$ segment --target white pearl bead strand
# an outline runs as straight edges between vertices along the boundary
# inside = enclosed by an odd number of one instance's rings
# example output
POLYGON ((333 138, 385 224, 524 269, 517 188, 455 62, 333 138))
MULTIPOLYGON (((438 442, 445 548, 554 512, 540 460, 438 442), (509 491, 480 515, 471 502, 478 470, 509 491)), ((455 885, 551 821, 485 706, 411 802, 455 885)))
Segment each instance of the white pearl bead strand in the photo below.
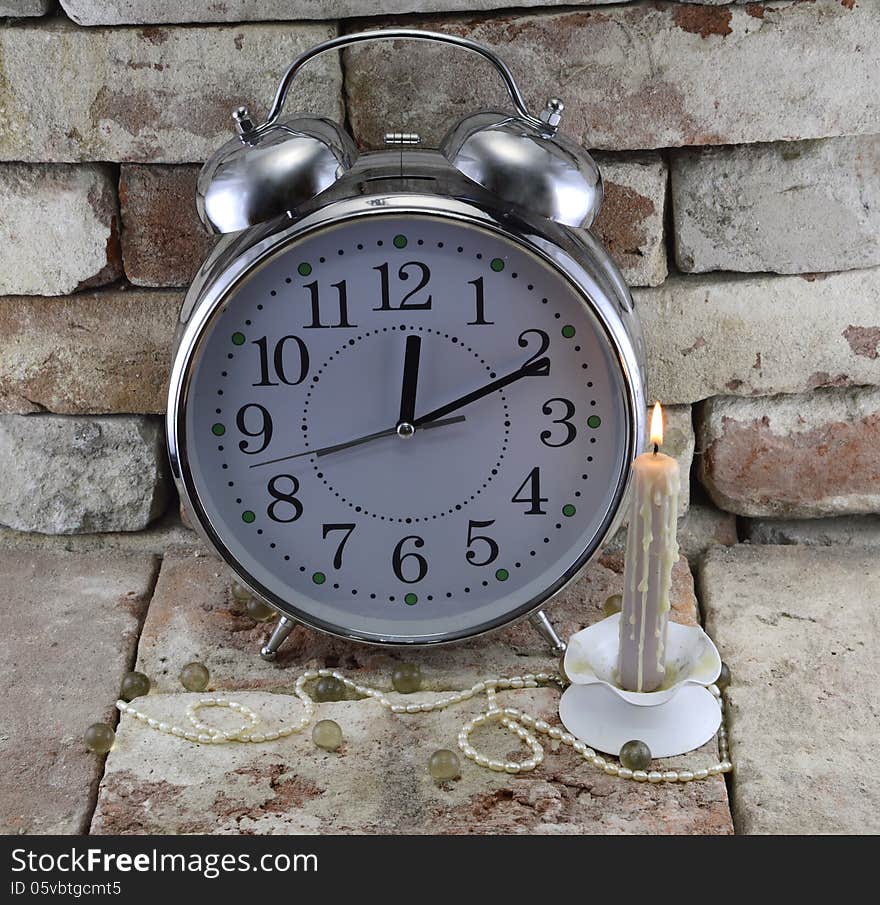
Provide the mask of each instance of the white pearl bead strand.
MULTIPOLYGON (((305 689, 307 683, 318 678, 332 677, 359 695, 375 699, 382 706, 394 714, 411 714, 438 711, 486 693, 488 709, 465 723, 458 733, 458 748, 478 766, 494 771, 514 774, 530 772, 544 761, 544 749, 534 733, 539 733, 570 747, 588 763, 607 774, 631 781, 653 783, 686 783, 730 772, 734 769, 729 757, 728 736, 723 720, 717 733, 720 762, 699 770, 631 770, 606 759, 562 728, 550 724, 512 707, 502 708, 497 705, 497 692, 512 689, 533 688, 548 684, 565 685, 558 675, 543 673, 478 681, 469 689, 455 692, 430 702, 404 704, 391 701, 382 690, 358 683, 331 669, 306 670, 295 682, 295 695, 303 703, 303 713, 299 720, 270 731, 255 732, 261 718, 246 705, 224 698, 206 697, 187 705, 186 713, 192 728, 182 728, 150 717, 123 699, 116 702, 117 708, 155 730, 196 743, 217 744, 232 742, 258 743, 272 741, 302 732, 312 723, 317 705, 305 689), (497 722, 529 749, 529 757, 519 761, 489 758, 470 744, 470 736, 478 727, 497 722), (234 730, 222 730, 209 726, 195 715, 199 710, 213 707, 226 708, 241 715, 246 722, 234 730)), ((722 692, 713 684, 710 689, 724 709, 722 692)))

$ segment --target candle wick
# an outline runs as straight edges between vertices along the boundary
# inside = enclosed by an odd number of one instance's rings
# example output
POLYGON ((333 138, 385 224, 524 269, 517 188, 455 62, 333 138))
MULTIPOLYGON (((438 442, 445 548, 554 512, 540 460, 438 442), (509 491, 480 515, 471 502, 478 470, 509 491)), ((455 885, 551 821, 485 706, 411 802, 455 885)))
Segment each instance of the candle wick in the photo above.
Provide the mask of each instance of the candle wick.
POLYGON ((659 450, 659 446, 656 442, 653 445, 653 455, 657 455, 659 450))

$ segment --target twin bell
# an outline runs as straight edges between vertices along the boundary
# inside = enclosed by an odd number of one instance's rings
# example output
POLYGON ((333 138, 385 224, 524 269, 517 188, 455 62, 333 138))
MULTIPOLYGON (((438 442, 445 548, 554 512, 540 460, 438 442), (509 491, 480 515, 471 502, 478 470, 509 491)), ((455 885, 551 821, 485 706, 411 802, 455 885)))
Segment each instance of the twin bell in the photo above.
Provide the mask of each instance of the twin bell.
MULTIPOLYGON (((215 233, 236 232, 286 215, 291 216, 344 177, 360 156, 354 141, 341 125, 327 118, 301 116, 282 119, 281 113, 293 79, 306 63, 321 53, 364 42, 382 40, 412 40, 436 42, 468 50, 488 60, 502 76, 515 112, 511 113, 484 111, 465 116, 450 129, 437 150, 454 169, 498 199, 503 207, 576 228, 589 228, 598 214, 603 195, 599 169, 586 150, 557 134, 564 105, 552 98, 538 117, 531 115, 507 65, 484 45, 452 35, 409 29, 390 29, 339 36, 302 53, 284 73, 265 123, 255 125, 245 107, 234 112, 238 136, 225 144, 205 163, 198 180, 197 203, 200 219, 215 233)), ((397 141, 418 140, 404 134, 397 141)))

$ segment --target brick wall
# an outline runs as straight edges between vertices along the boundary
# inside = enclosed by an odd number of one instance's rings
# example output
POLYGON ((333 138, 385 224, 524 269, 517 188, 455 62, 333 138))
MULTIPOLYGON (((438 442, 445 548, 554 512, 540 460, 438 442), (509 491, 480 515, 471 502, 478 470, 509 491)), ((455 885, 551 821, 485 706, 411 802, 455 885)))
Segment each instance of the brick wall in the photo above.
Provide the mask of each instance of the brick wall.
MULTIPOLYGON (((299 51, 338 32, 402 22, 467 35, 501 50, 534 105, 555 94, 565 99, 567 132, 596 151, 607 185, 607 202, 596 228, 632 285, 647 337, 652 395, 670 404, 674 451, 692 475, 690 510, 682 514, 686 550, 735 539, 734 514, 743 538, 829 542, 876 531, 880 510, 880 13, 876 0, 788 0, 766 3, 519 0, 513 13, 499 0, 240 0, 186 6, 166 0, 0 0, 0 199, 0 523, 20 533, 138 532, 157 522, 176 533, 176 504, 164 459, 161 418, 171 339, 183 290, 212 244, 194 214, 194 187, 199 163, 230 134, 229 110, 242 103, 262 111, 284 66, 299 51)), ((288 107, 347 117, 360 143, 375 146, 385 129, 415 129, 435 139, 454 116, 501 100, 477 73, 478 62, 425 47, 367 45, 313 63, 296 85, 288 107)))

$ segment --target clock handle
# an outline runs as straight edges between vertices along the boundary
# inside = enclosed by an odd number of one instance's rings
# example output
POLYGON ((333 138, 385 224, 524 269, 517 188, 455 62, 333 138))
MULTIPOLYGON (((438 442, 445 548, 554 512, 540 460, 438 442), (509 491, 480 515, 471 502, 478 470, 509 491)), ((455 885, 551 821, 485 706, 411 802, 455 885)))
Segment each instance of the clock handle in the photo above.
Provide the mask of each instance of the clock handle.
POLYGON ((455 35, 414 29, 398 28, 341 35, 313 47, 300 54, 289 66, 279 82, 269 113, 262 124, 256 126, 246 117, 235 117, 241 141, 251 142, 274 124, 281 113, 292 83, 299 71, 312 59, 325 52, 369 41, 404 40, 429 41, 451 45, 478 54, 491 63, 501 76, 513 105, 521 118, 545 134, 555 132, 556 124, 533 116, 529 111, 519 88, 509 68, 494 52, 479 43, 455 35))

